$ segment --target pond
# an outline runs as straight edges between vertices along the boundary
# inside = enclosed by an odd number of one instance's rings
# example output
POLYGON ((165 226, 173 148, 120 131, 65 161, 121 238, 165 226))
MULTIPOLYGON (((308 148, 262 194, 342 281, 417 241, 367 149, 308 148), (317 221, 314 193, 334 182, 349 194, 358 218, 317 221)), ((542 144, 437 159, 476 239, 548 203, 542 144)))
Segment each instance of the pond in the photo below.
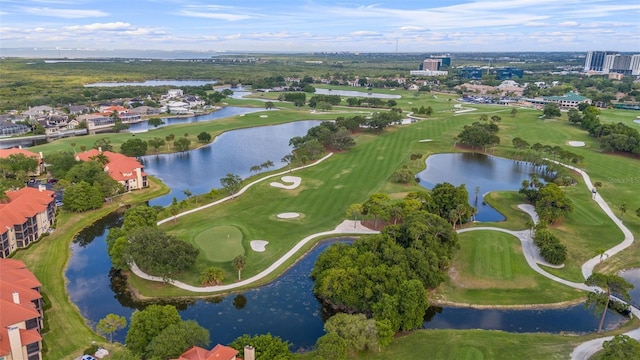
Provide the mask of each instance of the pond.
POLYGON ((131 86, 172 86, 176 87, 185 86, 203 86, 209 84, 214 84, 218 82, 215 80, 149 80, 142 82, 102 82, 85 84, 84 87, 108 87, 131 86))
POLYGON ((363 92, 359 91, 341 90, 337 90, 320 88, 316 88, 315 94, 332 95, 338 95, 346 97, 358 97, 371 98, 392 99, 396 99, 401 98, 401 95, 386 94, 363 92))
POLYGON ((636 268, 634 269, 628 269, 620 272, 619 275, 624 278, 630 283, 634 285, 634 289, 630 290, 631 301, 636 307, 640 308, 640 268, 636 268))
POLYGON ((504 216, 492 207, 483 203, 483 195, 493 191, 512 190, 518 190, 521 186, 522 180, 529 179, 532 173, 542 175, 543 168, 534 166, 530 163, 476 153, 449 153, 431 155, 426 160, 426 169, 417 175, 421 185, 431 190, 438 183, 448 182, 456 186, 465 184, 469 197, 469 204, 479 209, 475 220, 484 222, 505 220, 504 216), (479 191, 477 200, 475 194, 477 187, 479 191))
MULTIPOLYGON (((333 239, 318 245, 275 281, 262 287, 221 297, 175 302, 165 302, 176 306, 184 320, 195 320, 210 331, 212 343, 226 344, 243 334, 260 334, 269 332, 293 343, 292 350, 297 351, 308 350, 323 333, 323 319, 330 316, 330 312, 323 309, 313 294, 313 283, 309 275, 319 254, 335 241, 349 241, 345 239, 333 239)), ((106 252, 106 235, 109 228, 122 225, 121 214, 113 213, 80 232, 71 246, 71 256, 65 276, 68 280, 67 289, 69 296, 92 326, 109 313, 114 313, 129 318, 135 309, 143 309, 147 304, 139 303, 132 299, 126 289, 126 281, 116 274, 110 272, 111 264, 106 252)), ((599 318, 579 305, 564 309, 526 310, 487 310, 463 308, 430 308, 425 316, 424 328, 453 329, 493 329, 517 332, 594 332, 597 328, 599 318)), ((617 313, 609 312, 606 321, 606 329, 617 327, 627 319, 617 313)), ((115 341, 124 342, 126 334, 126 329, 115 333, 115 341)))
MULTIPOLYGON (((210 121, 217 120, 239 115, 263 111, 266 109, 262 108, 251 108, 227 106, 211 113, 201 115, 184 117, 174 117, 162 118, 165 124, 158 127, 177 124, 210 121)), ((143 132, 153 130, 154 127, 148 125, 148 121, 141 121, 143 122, 134 123, 130 125, 129 131, 134 133, 137 132, 143 132)))
POLYGON ((282 157, 290 153, 292 149, 289 145, 289 140, 296 136, 304 136, 311 127, 318 125, 321 121, 313 120, 306 120, 271 126, 264 126, 230 131, 220 135, 209 145, 183 153, 149 155, 142 157, 146 173, 159 177, 171 190, 170 193, 150 201, 150 205, 158 205, 165 206, 171 204, 174 195, 179 201, 187 197, 182 192, 187 189, 194 194, 208 193, 212 188, 221 188, 220 179, 230 172, 244 178, 251 176, 250 168, 255 165, 259 165, 269 160, 276 164, 271 170, 285 166, 281 161, 282 157))

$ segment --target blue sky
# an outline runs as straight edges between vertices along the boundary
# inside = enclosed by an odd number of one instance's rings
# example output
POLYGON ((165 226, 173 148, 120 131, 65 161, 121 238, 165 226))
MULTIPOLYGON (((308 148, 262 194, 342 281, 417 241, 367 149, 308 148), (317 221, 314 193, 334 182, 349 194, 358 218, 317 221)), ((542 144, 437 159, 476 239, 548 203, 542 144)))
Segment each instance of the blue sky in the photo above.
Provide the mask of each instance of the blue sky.
POLYGON ((39 48, 134 49, 224 51, 276 51, 299 52, 324 51, 385 52, 398 52, 483 51, 564 51, 611 50, 640 52, 640 0, 444 0, 436 1, 418 0, 370 1, 353 0, 335 1, 309 0, 284 1, 272 0, 200 1, 186 0, 76 0, 3 0, 0 4, 0 48, 30 47, 39 48))

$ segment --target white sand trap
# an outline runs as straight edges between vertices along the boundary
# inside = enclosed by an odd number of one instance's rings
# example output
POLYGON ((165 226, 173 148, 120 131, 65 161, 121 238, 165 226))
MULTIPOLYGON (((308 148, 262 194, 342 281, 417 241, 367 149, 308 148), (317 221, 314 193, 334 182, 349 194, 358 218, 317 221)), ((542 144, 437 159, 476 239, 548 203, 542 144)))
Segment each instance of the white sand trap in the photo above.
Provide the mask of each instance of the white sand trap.
POLYGON ((634 120, 634 123, 640 124, 640 120, 634 120))
POLYGON ((585 146, 585 142, 581 141, 568 141, 568 144, 573 147, 581 147, 585 146))
POLYGON ((250 245, 253 251, 258 252, 263 252, 266 250, 266 246, 268 243, 268 241, 260 240, 254 240, 250 242, 250 245))
POLYGON ((427 142, 431 142, 434 140, 430 139, 423 139, 421 140, 418 141, 422 143, 427 142))
POLYGON ((261 115, 258 117, 262 118, 266 118, 269 116, 267 115, 261 115))
POLYGON ((282 182, 287 183, 291 183, 291 185, 287 185, 277 182, 271 182, 270 184, 271 186, 283 189, 288 189, 288 190, 297 188, 300 184, 301 183, 301 179, 300 177, 292 176, 285 176, 281 178, 282 182))
POLYGON ((284 219, 291 219, 300 217, 300 214, 295 212, 285 212, 287 213, 282 213, 277 215, 277 218, 284 219))

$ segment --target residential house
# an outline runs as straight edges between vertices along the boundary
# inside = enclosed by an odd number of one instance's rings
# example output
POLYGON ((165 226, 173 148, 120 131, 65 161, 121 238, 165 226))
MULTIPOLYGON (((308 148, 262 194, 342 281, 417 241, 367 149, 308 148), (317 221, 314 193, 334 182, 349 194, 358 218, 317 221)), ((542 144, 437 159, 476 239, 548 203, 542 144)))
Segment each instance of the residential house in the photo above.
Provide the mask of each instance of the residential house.
POLYGON ((31 131, 30 127, 23 124, 16 124, 10 121, 6 120, 0 120, 0 137, 7 137, 17 135, 25 134, 31 131))
POLYGON ((0 258, 6 258, 18 248, 23 248, 38 240, 42 234, 47 233, 53 225, 55 218, 55 192, 47 190, 43 184, 37 188, 25 187, 16 191, 6 191, 5 193, 9 200, 5 203, 0 203, 0 258))
POLYGON ((31 151, 20 148, 10 148, 8 149, 0 149, 0 159, 7 158, 12 155, 16 155, 21 154, 27 157, 34 158, 38 160, 38 165, 35 171, 31 175, 37 176, 45 172, 45 168, 42 154, 41 152, 37 154, 31 151))
POLYGON ((109 151, 103 151, 100 149, 93 149, 76 154, 76 160, 85 161, 89 161, 102 154, 106 157, 108 161, 104 166, 104 170, 108 173, 110 177, 122 184, 127 192, 128 191, 148 187, 147 175, 143 170, 143 165, 134 158, 126 156, 122 154, 116 153, 109 151))
MULTIPOLYGON (((237 355, 239 352, 233 348, 219 344, 217 344, 213 349, 207 350, 197 346, 193 346, 182 354, 180 356, 177 360, 237 360, 237 355)), ((251 347, 245 347, 245 353, 244 360, 255 360, 255 350, 251 347)))
POLYGON ((67 107, 69 111, 69 114, 74 115, 78 115, 86 113, 90 111, 91 110, 88 106, 82 105, 70 105, 67 107))
POLYGON ((23 261, 11 259, 0 259, 0 359, 13 360, 41 360, 42 339, 41 334, 43 323, 43 299, 40 292, 41 284, 38 280, 26 267, 23 261))
POLYGON ((88 130, 92 130, 102 128, 114 127, 115 121, 112 117, 99 114, 87 114, 85 115, 81 115, 76 118, 76 121, 79 123, 85 121, 87 125, 88 130))
POLYGON ((139 115, 157 115, 161 113, 160 109, 142 105, 144 106, 141 106, 129 109, 128 114, 139 115))
POLYGON ((45 106, 41 106, 31 107, 26 111, 22 112, 22 115, 29 118, 34 119, 38 118, 42 116, 47 115, 53 112, 54 110, 52 107, 44 105, 45 106))
POLYGON ((64 131, 69 129, 68 116, 64 115, 56 114, 47 115, 43 118, 38 119, 37 121, 45 130, 45 135, 50 135, 57 134, 64 131))

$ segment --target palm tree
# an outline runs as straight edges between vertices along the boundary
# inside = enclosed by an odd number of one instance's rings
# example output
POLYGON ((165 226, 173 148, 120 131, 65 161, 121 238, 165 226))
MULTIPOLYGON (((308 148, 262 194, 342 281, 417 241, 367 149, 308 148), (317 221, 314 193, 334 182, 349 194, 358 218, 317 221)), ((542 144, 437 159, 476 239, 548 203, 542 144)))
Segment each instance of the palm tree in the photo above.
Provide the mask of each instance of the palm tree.
POLYGON ((517 113, 517 109, 515 107, 513 108, 512 108, 510 113, 512 117, 515 117, 517 113))
POLYGON ((535 223, 532 219, 528 219, 525 223, 526 228, 529 230, 531 236, 533 236, 534 231, 535 227, 535 223))
POLYGON ((259 166, 262 168, 267 169, 274 166, 274 165, 273 161, 269 160, 266 161, 259 166))
POLYGON ((90 157, 90 160, 96 161, 102 165, 103 166, 105 166, 108 162, 109 164, 109 158, 103 153, 101 153, 90 157))
POLYGON ((621 215, 621 217, 624 216, 624 215, 628 209, 627 210, 627 206, 624 202, 623 204, 621 204, 619 208, 621 215))
POLYGON ((460 226, 462 226, 463 217, 467 212, 467 206, 464 204, 458 204, 456 208, 456 213, 458 214, 458 218, 460 223, 460 226))
MULTIPOLYGON (((604 248, 598 248, 597 250, 596 248, 597 256, 598 254, 600 258, 600 262, 601 262, 605 254, 606 256, 606 249, 604 248)), ((607 256, 608 258, 608 255, 607 256)))
POLYGON ((273 102, 269 101, 265 102, 265 108, 266 110, 270 110, 275 107, 274 106, 273 102))
POLYGON ((188 189, 186 189, 182 191, 185 196, 187 196, 187 199, 191 199, 189 198, 193 195, 192 192, 188 189))
POLYGON ((243 255, 237 255, 232 261, 232 265, 238 272, 238 280, 241 280, 241 272, 244 268, 246 265, 246 257, 243 255))
POLYGON ((262 167, 259 165, 253 165, 252 167, 251 165, 250 172, 256 172, 256 173, 260 171, 262 167))
POLYGON ((224 279, 224 271, 217 267, 209 267, 201 272, 200 277, 200 281, 202 285, 220 285, 224 279))
POLYGON ((281 160, 281 161, 286 163, 289 167, 290 172, 291 170, 291 163, 292 163, 294 159, 294 155, 292 154, 286 154, 281 160))
POLYGON ((626 281, 624 278, 614 274, 604 274, 595 272, 585 281, 585 285, 597 287, 595 291, 589 293, 585 306, 593 308, 596 313, 602 311, 602 313, 598 329, 598 333, 602 332, 602 328, 610 300, 612 294, 625 301, 630 301, 630 296, 629 292, 634 286, 626 281))

